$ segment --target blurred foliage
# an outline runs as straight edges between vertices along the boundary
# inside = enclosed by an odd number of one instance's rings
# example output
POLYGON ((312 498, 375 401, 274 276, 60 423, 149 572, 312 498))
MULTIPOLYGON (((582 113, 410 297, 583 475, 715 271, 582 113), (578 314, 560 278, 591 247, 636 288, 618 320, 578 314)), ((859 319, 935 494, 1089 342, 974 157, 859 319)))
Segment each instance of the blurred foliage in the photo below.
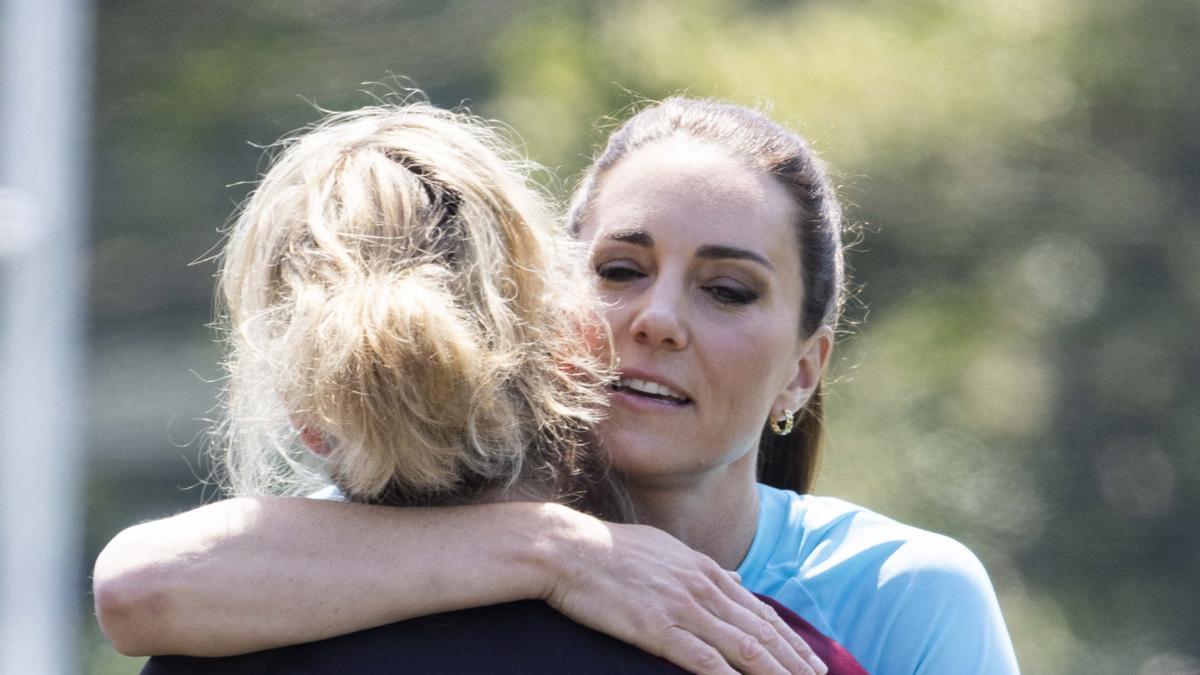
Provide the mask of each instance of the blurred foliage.
MULTIPOLYGON (((858 289, 837 366, 829 414, 832 434, 819 489, 956 537, 977 551, 994 576, 1025 673, 1200 673, 1200 536, 1200 190, 1200 40, 1200 3, 1189 1, 948 0, 584 2, 279 2, 160 3, 129 0, 101 5, 97 83, 93 324, 99 345, 132 333, 203 344, 213 268, 185 266, 219 241, 215 232, 248 187, 223 185, 253 178, 261 144, 317 117, 303 97, 332 109, 369 103, 356 84, 406 75, 444 106, 468 100, 476 112, 503 119, 525 137, 528 153, 566 178, 575 175, 613 125, 642 100, 683 92, 769 106, 770 114, 808 137, 833 167, 860 239, 850 257, 858 289)), ((157 367, 217 374, 211 347, 159 360, 157 367)), ((120 500, 94 497, 92 549, 107 538, 120 500)), ((169 413, 201 418, 204 411, 181 401, 169 413)), ((93 425, 102 428, 115 412, 96 404, 93 425)), ((113 476, 103 448, 96 448, 98 474, 113 476)), ((211 387, 197 387, 193 402, 211 397, 211 387)))

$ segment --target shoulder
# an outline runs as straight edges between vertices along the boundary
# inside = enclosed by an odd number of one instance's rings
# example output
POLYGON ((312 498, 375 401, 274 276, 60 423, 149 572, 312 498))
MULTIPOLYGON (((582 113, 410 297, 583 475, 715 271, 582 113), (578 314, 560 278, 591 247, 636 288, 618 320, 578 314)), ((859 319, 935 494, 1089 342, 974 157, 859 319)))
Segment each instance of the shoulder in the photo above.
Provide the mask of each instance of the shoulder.
POLYGON ((924 575, 932 579, 961 577, 970 580, 987 579, 982 564, 967 547, 950 537, 906 524, 861 506, 833 497, 800 494, 768 488, 767 498, 778 501, 783 507, 775 509, 785 521, 778 524, 786 531, 801 534, 808 564, 827 564, 848 558, 870 558, 878 562, 879 582, 924 575))
POLYGON ((946 536, 920 530, 894 551, 879 569, 877 602, 883 607, 892 607, 891 615, 895 620, 884 645, 910 658, 909 663, 921 664, 922 672, 949 672, 1005 675, 1018 672, 1015 654, 993 585, 980 559, 964 545, 946 536))
POLYGON ((959 605, 970 597, 993 598, 991 582, 979 558, 967 547, 953 538, 906 524, 866 508, 836 498, 792 493, 791 499, 801 506, 796 512, 802 515, 803 522, 794 524, 806 532, 807 567, 829 573, 838 570, 844 583, 856 576, 875 593, 890 599, 904 598, 909 602, 925 605, 952 601, 959 605))
POLYGON ((296 647, 286 663, 304 667, 293 671, 281 669, 280 673, 345 672, 371 673, 430 672, 464 673, 477 672, 550 673, 573 672, 587 675, 605 673, 682 673, 668 662, 612 637, 576 623, 541 601, 520 601, 456 611, 409 620, 296 647), (314 663, 324 667, 312 669, 314 663))
POLYGON ((832 497, 804 495, 769 489, 763 496, 787 507, 778 510, 786 522, 779 523, 788 551, 776 550, 775 559, 794 555, 793 581, 778 585, 783 594, 803 592, 830 620, 832 629, 872 672, 929 672, 998 673, 1016 672, 1015 659, 996 595, 984 566, 972 551, 951 537, 908 525, 861 506, 832 497))
POLYGON ((881 558, 878 572, 877 581, 881 590, 893 586, 902 591, 918 584, 923 596, 936 591, 938 595, 954 595, 971 590, 991 592, 991 583, 981 561, 968 547, 951 537, 904 524, 864 509, 853 526, 857 547, 863 550, 880 549, 881 558))

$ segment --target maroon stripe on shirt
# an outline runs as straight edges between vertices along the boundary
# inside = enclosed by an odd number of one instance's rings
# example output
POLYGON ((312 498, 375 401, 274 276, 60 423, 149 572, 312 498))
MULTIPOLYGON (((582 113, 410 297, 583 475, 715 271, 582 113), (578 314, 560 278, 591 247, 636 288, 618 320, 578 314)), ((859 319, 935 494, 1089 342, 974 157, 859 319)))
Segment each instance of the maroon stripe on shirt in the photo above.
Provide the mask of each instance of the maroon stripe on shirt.
POLYGON ((814 652, 827 666, 829 675, 868 675, 867 672, 848 650, 831 638, 821 633, 806 620, 772 598, 755 593, 758 598, 774 608, 782 619, 811 647, 814 652))

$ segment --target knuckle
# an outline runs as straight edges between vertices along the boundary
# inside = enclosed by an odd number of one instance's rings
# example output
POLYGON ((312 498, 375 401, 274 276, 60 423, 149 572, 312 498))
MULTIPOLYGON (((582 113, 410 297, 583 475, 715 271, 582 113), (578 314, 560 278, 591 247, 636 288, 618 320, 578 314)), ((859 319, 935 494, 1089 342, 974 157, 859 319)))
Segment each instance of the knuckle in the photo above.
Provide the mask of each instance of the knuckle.
POLYGON ((710 580, 702 574, 689 576, 686 582, 686 586, 690 594, 699 599, 709 599, 713 595, 714 590, 710 580))
POLYGON ((771 622, 783 622, 776 610, 770 605, 766 603, 760 603, 759 610, 759 615, 764 619, 771 622))
POLYGON ((724 664, 724 660, 717 651, 711 648, 704 647, 696 649, 693 654, 693 661, 699 672, 715 672, 724 664))
POLYGON ((747 662, 754 662, 760 660, 766 652, 759 641, 752 636, 745 635, 738 639, 738 652, 740 657, 747 662))
POLYGON ((771 642, 777 634, 776 627, 769 621, 764 619, 758 621, 755 629, 758 637, 759 641, 764 643, 771 642))

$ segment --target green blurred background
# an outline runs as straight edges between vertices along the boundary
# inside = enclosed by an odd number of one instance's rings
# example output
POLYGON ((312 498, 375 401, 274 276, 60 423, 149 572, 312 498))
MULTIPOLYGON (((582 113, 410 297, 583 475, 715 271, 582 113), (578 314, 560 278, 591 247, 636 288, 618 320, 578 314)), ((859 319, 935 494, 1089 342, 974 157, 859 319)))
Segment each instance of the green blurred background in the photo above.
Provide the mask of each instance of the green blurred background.
MULTIPOLYGON (((1025 673, 1200 673, 1200 188, 1200 3, 1189 0, 997 0, 660 2, 339 0, 109 0, 97 6, 87 432, 89 446, 86 565, 122 526, 198 504, 214 492, 200 488, 202 440, 221 374, 210 321, 213 264, 197 263, 220 239, 217 233, 263 166, 259 147, 319 116, 313 107, 354 108, 411 80, 441 106, 460 105, 510 124, 526 141, 527 154, 556 171, 561 196, 630 103, 680 92, 770 106, 771 115, 807 136, 832 165, 858 235, 851 259, 857 291, 835 369, 829 413, 833 431, 817 491, 850 499, 911 523, 948 533, 975 549, 993 576, 1025 673)), ((116 655, 94 626, 86 580, 79 580, 85 668, 97 673, 136 673, 141 661, 116 655)))

